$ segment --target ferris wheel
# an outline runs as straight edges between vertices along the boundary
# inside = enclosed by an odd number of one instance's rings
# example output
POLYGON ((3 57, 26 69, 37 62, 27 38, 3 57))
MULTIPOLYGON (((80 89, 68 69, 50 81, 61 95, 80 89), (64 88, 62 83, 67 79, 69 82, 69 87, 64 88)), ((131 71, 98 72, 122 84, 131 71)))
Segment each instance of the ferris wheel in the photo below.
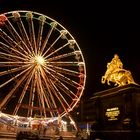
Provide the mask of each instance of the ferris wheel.
POLYGON ((36 115, 47 117, 63 116, 73 110, 79 101, 83 93, 85 85, 86 77, 86 68, 84 58, 81 50, 79 46, 74 38, 62 25, 53 19, 45 15, 36 12, 30 11, 25 11, 20 10, 16 11, 11 11, 0 15, 0 111, 4 113, 8 113, 14 115, 29 117, 33 117, 36 115))

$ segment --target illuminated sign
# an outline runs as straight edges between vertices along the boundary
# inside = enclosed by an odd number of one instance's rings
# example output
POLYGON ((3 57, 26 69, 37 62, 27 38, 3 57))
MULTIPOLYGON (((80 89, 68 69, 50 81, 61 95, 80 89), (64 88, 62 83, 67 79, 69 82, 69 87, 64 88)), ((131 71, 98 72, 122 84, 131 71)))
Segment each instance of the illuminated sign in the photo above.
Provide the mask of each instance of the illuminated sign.
POLYGON ((105 114, 107 117, 109 121, 116 120, 118 120, 118 117, 120 113, 120 111, 118 107, 113 107, 115 108, 111 108, 107 109, 105 114))

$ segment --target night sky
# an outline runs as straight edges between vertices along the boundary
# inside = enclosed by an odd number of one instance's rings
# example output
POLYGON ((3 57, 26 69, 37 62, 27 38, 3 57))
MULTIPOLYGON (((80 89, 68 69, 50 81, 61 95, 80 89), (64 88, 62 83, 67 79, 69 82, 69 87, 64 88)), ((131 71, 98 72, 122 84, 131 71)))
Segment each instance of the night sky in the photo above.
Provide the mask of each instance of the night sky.
POLYGON ((75 39, 79 45, 81 49, 86 62, 87 76, 86 84, 85 88, 84 95, 92 95, 96 92, 111 88, 113 86, 103 85, 101 82, 101 78, 104 74, 106 70, 106 65, 113 57, 116 52, 119 55, 121 60, 123 63, 125 69, 130 70, 134 79, 136 83, 140 84, 140 49, 139 51, 140 45, 140 33, 138 29, 139 25, 139 17, 137 9, 132 10, 131 8, 126 9, 122 6, 117 7, 111 6, 107 6, 103 4, 102 5, 98 4, 97 6, 94 2, 83 1, 77 2, 79 1, 70 1, 66 0, 62 2, 61 0, 53 0, 55 1, 49 0, 41 0, 37 1, 33 0, 11 0, 12 2, 5 0, 0 0, 0 13, 16 10, 30 10, 41 13, 50 17, 57 21, 67 29, 72 35, 75 39))

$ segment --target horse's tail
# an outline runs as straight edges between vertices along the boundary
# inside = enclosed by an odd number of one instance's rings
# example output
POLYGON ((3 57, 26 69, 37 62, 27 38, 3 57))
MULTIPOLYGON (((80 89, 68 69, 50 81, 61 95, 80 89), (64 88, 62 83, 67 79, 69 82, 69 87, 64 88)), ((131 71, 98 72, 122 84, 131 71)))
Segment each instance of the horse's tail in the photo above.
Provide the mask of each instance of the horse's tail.
POLYGON ((134 81, 133 77, 130 71, 127 71, 127 73, 128 83, 135 83, 136 84, 134 81))

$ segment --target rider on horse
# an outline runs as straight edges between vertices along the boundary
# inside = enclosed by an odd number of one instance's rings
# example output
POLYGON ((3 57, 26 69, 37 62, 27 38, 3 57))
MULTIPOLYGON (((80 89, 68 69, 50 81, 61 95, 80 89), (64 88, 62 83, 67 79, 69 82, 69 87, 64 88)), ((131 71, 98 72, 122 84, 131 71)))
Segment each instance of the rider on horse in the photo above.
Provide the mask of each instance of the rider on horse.
POLYGON ((107 84, 110 85, 110 82, 116 83, 114 84, 120 86, 130 83, 135 83, 133 79, 130 71, 123 69, 123 64, 119 58, 120 57, 116 54, 115 54, 113 59, 107 64, 107 71, 106 71, 104 76, 102 76, 102 81, 100 81, 104 84, 107 80, 107 84))

